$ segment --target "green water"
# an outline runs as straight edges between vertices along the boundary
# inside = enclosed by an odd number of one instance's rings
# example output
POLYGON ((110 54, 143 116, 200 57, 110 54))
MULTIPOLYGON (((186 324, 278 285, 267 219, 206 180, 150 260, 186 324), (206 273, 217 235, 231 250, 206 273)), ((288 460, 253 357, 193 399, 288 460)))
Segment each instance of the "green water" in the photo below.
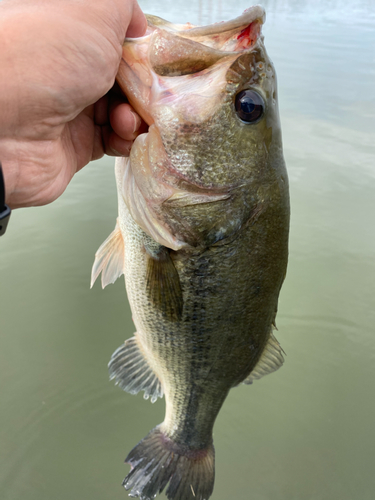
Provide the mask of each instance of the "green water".
MULTIPOLYGON (((263 3, 267 10, 266 45, 277 70, 285 155, 289 171, 292 209, 289 272, 282 290, 278 318, 278 338, 288 355, 282 370, 253 384, 232 390, 215 425, 217 475, 213 500, 373 500, 375 489, 375 302, 375 136, 375 5, 372 0, 333 1, 276 0, 263 3)), ((112 158, 104 158, 80 172, 61 199, 47 207, 14 211, 6 236, 0 242, 0 500, 120 500, 128 497, 120 484, 129 467, 122 463, 128 451, 164 417, 164 401, 153 404, 139 396, 125 394, 108 381, 106 364, 113 350, 134 331, 122 279, 102 291, 98 285, 88 290, 94 252, 114 227, 117 206, 112 158)), ((210 23, 240 15, 249 4, 241 0, 233 7, 222 1, 140 1, 144 10, 178 22, 210 23)))

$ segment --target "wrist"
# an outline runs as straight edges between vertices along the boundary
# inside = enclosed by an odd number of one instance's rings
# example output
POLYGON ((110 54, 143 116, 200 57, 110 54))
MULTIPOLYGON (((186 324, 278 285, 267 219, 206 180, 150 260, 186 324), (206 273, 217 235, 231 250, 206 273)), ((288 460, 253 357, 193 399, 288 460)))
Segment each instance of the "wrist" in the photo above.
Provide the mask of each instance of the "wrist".
POLYGON ((4 188, 5 188, 5 203, 13 209, 23 205, 17 203, 15 199, 15 194, 17 190, 18 166, 13 154, 9 154, 9 150, 13 148, 4 145, 4 140, 0 140, 0 157, 2 168, 4 188))
POLYGON ((16 185, 16 180, 17 176, 15 159, 17 154, 17 148, 14 140, 17 126, 16 122, 18 114, 17 109, 18 80, 17 69, 13 56, 15 50, 17 50, 12 34, 13 22, 5 9, 4 16, 0 9, 0 41, 2 48, 0 52, 0 68, 1 66, 0 78, 0 161, 2 165, 3 179, 5 190, 5 203, 8 205, 16 185))
POLYGON ((50 158, 54 158, 54 166, 58 160, 59 156, 52 151, 54 146, 49 140, 41 143, 32 141, 14 140, 0 140, 0 157, 2 165, 5 189, 5 203, 12 209, 33 206, 40 206, 48 203, 57 197, 50 193, 49 187, 54 181, 55 174, 50 164, 50 158))
POLYGON ((0 7, 0 42, 2 48, 0 52, 0 65, 1 69, 0 76, 0 86, 1 90, 0 95, 0 138, 9 135, 10 130, 15 128, 14 120, 17 113, 17 100, 19 84, 18 67, 17 67, 15 55, 20 50, 17 46, 17 31, 14 27, 14 22, 12 18, 7 12, 3 13, 0 7))

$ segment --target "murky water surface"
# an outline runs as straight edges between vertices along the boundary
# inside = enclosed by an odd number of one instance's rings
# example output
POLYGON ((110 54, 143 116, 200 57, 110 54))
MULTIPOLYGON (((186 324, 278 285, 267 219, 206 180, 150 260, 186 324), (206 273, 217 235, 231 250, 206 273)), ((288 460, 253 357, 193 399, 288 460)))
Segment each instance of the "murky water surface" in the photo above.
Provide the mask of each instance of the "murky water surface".
MULTIPOLYGON (((374 386, 375 374, 375 168, 374 164, 375 86, 375 3, 370 0, 334 1, 273 0, 262 2, 267 10, 266 47, 277 68, 285 153, 290 179, 292 210, 289 271, 281 296, 278 318, 278 337, 288 356, 283 369, 249 387, 243 386, 231 391, 215 426, 217 477, 213 500, 369 500, 374 498, 375 484, 374 386)), ((152 405, 138 396, 127 395, 108 382, 106 365, 112 351, 134 331, 122 280, 102 291, 98 285, 89 291, 89 276, 95 250, 112 230, 117 215, 113 159, 106 158, 81 171, 62 198, 49 207, 14 211, 7 235, 1 239, 0 284, 0 499, 9 500, 125 499, 121 481, 129 468, 122 462, 130 448, 164 417, 164 401, 152 405)), ((235 17, 250 5, 246 2, 163 0, 158 2, 140 1, 144 10, 177 22, 208 23, 235 17)))

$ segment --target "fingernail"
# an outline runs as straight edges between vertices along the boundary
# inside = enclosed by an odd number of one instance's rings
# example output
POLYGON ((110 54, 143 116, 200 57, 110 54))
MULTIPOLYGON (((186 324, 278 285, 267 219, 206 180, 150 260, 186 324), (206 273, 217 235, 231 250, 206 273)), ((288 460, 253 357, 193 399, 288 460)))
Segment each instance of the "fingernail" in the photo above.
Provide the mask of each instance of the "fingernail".
POLYGON ((134 118, 134 126, 133 133, 135 133, 139 128, 141 124, 141 120, 139 116, 135 113, 131 111, 132 114, 134 118))

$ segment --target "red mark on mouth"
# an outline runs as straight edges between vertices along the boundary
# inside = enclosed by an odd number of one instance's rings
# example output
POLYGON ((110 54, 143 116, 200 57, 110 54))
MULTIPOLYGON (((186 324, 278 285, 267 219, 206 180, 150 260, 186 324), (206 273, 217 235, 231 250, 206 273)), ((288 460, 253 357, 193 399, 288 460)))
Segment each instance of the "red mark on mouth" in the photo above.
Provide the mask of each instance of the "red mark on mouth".
POLYGON ((254 45, 258 38, 260 34, 261 28, 261 23, 258 21, 254 21, 240 32, 240 33, 237 37, 238 43, 235 50, 247 49, 254 45))

